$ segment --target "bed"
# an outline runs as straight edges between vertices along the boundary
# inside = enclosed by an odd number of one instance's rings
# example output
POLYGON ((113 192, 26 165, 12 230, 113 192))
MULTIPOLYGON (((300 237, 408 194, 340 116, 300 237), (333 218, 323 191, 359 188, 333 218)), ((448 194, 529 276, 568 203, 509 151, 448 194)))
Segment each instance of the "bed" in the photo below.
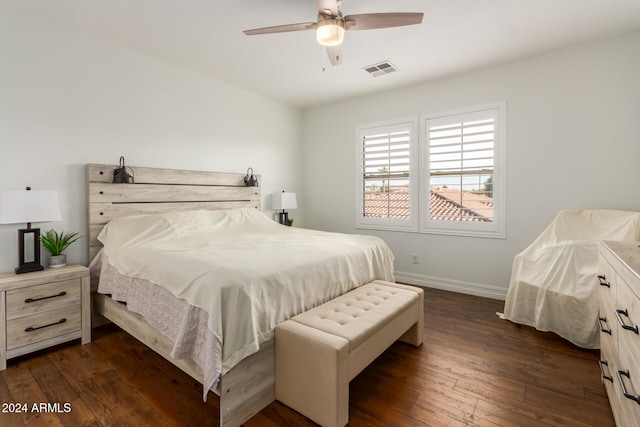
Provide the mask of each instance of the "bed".
POLYGON ((250 418, 274 400, 274 379, 273 329, 277 323, 374 279, 393 281, 393 256, 382 240, 369 236, 352 236, 286 227, 266 218, 260 211, 260 187, 245 187, 242 174, 133 167, 136 184, 111 184, 113 170, 118 166, 89 164, 87 168, 89 231, 92 286, 98 290, 94 295, 94 311, 116 324, 202 383, 205 398, 209 387, 220 396, 220 426, 237 426, 250 418), (165 314, 176 312, 185 322, 180 326, 165 314))

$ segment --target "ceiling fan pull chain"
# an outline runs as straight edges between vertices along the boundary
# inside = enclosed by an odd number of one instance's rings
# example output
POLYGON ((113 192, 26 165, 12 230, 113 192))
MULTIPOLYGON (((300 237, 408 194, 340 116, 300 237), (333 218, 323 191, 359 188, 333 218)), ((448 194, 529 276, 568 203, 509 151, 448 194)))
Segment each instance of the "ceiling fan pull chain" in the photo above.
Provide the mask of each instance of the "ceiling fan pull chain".
POLYGON ((325 72, 326 70, 325 56, 327 55, 326 51, 323 46, 322 48, 321 46, 322 64, 322 71, 325 72))

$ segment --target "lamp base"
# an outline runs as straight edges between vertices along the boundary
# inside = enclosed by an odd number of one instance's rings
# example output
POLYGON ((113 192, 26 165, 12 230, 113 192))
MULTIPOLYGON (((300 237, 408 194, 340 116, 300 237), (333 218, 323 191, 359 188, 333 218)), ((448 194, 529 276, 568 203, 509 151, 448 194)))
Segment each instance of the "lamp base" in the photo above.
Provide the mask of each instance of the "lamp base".
POLYGON ((28 228, 18 230, 19 244, 19 266, 15 269, 15 273, 19 274, 45 270, 44 269, 40 262, 40 228, 30 228, 30 224, 28 224, 28 228))
POLYGON ((28 263, 15 268, 15 273, 18 274, 34 272, 39 271, 43 271, 44 269, 45 268, 41 265, 34 263, 28 263))
POLYGON ((284 211, 279 213, 279 223, 284 225, 288 225, 288 212, 287 212, 284 211))

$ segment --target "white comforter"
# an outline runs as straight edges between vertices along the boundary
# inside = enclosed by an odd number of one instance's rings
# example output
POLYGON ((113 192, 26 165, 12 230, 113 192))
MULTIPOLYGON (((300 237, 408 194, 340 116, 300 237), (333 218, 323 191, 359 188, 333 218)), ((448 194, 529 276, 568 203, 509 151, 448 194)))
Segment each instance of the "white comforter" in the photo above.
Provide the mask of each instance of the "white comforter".
POLYGON ((292 316, 375 279, 393 281, 393 256, 387 245, 377 237, 323 232, 283 226, 269 219, 256 209, 248 208, 224 211, 192 211, 128 217, 113 220, 105 226, 98 238, 102 243, 110 264, 121 274, 150 281, 163 287, 177 297, 208 312, 208 327, 223 346, 222 373, 226 372, 245 357, 257 351, 260 343, 270 338, 276 325, 292 316))

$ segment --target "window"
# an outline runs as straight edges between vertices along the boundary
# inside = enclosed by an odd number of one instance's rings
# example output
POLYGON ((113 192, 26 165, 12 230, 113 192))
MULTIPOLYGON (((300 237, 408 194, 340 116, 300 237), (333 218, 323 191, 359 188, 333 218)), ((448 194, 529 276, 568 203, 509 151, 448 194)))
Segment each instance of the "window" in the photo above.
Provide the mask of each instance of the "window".
POLYGON ((417 160, 416 120, 375 125, 358 128, 357 133, 358 168, 356 188, 357 211, 356 220, 357 227, 417 231, 418 215, 414 212, 417 201, 417 171, 414 165, 417 160))
POLYGON ((489 237, 504 237, 504 194, 505 108, 504 104, 499 104, 450 113, 434 115, 425 115, 421 117, 422 151, 422 204, 421 232, 482 236, 489 237))
POLYGON ((358 127, 356 133, 357 160, 356 185, 356 227, 364 228, 500 238, 505 237, 505 209, 506 103, 499 103, 437 114, 425 114, 420 117, 420 134, 416 120, 406 120, 358 127))

